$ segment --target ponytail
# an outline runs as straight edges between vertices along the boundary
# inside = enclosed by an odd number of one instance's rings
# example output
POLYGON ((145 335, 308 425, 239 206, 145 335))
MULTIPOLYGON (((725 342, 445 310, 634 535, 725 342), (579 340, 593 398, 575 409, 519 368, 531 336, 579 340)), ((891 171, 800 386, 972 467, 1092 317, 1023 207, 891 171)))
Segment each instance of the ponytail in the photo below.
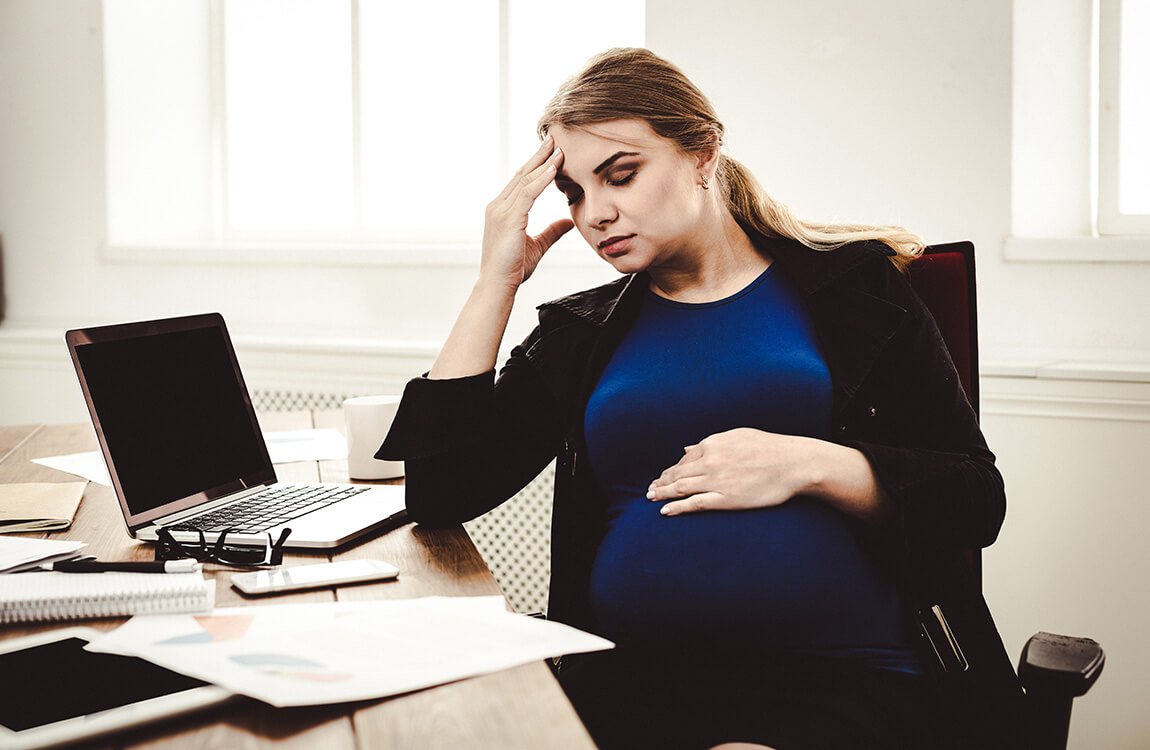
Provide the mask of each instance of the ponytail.
POLYGON ((890 259, 900 271, 905 271, 912 261, 922 253, 926 243, 920 237, 900 226, 877 226, 861 224, 822 224, 797 218, 788 206, 773 199, 762 187, 750 171, 739 162, 725 155, 720 155, 717 177, 732 216, 744 227, 769 237, 783 237, 793 239, 814 250, 828 251, 856 241, 879 240, 896 251, 890 259))

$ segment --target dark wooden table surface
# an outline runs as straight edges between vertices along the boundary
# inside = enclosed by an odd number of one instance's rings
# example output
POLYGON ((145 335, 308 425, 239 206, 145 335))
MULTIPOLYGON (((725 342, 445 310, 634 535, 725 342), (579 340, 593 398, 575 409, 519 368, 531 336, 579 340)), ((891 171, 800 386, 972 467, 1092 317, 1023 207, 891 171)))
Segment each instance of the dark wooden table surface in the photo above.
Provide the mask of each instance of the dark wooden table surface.
MULTIPOLYGON (((536 663, 379 701, 318 707, 277 709, 247 698, 214 710, 114 735, 92 746, 135 748, 239 748, 262 747, 343 749, 406 748, 423 750, 437 748, 593 748, 593 743, 545 663, 536 663)), ((429 529, 411 524, 328 553, 287 553, 283 563, 296 565, 335 559, 375 558, 394 563, 402 572, 396 581, 246 600, 227 583, 233 569, 208 564, 205 574, 217 577, 217 607, 284 603, 408 598, 433 595, 470 596, 501 594, 497 584, 463 528, 429 529)), ((76 481, 76 477, 32 463, 30 459, 98 449, 90 424, 60 426, 33 425, 0 427, 0 483, 76 481)), ((129 538, 112 489, 90 482, 72 528, 61 532, 25 536, 82 540, 88 544, 86 551, 106 560, 153 559, 152 548, 129 538)), ((270 413, 259 416, 265 431, 344 426, 340 411, 270 413)), ((276 465, 280 480, 347 482, 345 460, 276 465)), ((0 627, 0 639, 76 624, 108 629, 123 622, 122 618, 0 627)))

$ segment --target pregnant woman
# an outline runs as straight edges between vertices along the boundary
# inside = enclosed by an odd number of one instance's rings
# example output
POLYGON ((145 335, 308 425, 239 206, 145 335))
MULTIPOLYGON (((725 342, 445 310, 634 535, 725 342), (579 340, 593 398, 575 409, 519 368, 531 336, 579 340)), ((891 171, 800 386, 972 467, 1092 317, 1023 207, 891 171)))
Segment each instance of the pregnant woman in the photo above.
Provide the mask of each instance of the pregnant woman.
POLYGON ((908 285, 903 271, 923 249, 922 239, 898 227, 827 225, 798 220, 724 150, 724 129, 707 99, 677 68, 644 49, 606 51, 560 89, 540 119, 541 146, 488 207, 478 279, 430 373, 409 382, 395 423, 377 457, 407 462, 408 511, 422 524, 453 524, 478 516, 509 498, 557 457, 549 617, 614 639, 615 650, 561 659, 557 677, 600 747, 705 748, 733 741, 783 748, 989 747, 1008 740, 1008 722, 1018 690, 1000 639, 962 560, 962 551, 993 543, 1006 511, 1003 484, 932 319, 908 285), (541 306, 537 326, 495 377, 496 358, 517 292, 555 240, 574 227, 621 279, 541 306), (941 603, 970 667, 960 678, 946 677, 919 632, 918 612, 941 603), (525 231, 535 199, 552 184, 568 198, 571 213, 532 237, 525 231))

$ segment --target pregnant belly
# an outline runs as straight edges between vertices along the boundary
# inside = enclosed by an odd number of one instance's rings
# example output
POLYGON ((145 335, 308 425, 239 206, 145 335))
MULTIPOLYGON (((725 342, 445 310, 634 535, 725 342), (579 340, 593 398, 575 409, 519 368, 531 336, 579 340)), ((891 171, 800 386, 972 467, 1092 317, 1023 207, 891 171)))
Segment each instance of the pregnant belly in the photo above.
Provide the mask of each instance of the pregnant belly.
POLYGON ((593 616, 604 634, 617 639, 752 639, 761 644, 764 638, 782 648, 894 647, 901 631, 895 586, 862 552, 846 518, 819 501, 799 496, 775 508, 740 511, 718 511, 662 517, 658 505, 640 498, 625 505, 610 523, 592 569, 591 598, 593 616))

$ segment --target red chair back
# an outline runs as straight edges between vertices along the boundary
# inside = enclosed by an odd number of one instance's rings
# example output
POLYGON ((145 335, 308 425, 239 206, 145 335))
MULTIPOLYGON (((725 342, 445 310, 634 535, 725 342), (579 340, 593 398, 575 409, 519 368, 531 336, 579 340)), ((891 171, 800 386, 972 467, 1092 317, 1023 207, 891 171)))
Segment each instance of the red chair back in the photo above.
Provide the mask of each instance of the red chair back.
POLYGON ((974 253, 974 246, 970 241, 930 246, 910 267, 910 278, 912 285, 934 317, 953 360, 967 397, 977 414, 979 409, 977 317, 974 253))
MULTIPOLYGON (((954 363, 964 390, 976 414, 979 410, 977 316, 974 251, 971 241, 928 246, 922 255, 911 264, 909 273, 911 284, 932 314, 954 363)), ((981 555, 979 550, 967 550, 966 557, 974 574, 981 580, 981 555)))

